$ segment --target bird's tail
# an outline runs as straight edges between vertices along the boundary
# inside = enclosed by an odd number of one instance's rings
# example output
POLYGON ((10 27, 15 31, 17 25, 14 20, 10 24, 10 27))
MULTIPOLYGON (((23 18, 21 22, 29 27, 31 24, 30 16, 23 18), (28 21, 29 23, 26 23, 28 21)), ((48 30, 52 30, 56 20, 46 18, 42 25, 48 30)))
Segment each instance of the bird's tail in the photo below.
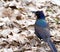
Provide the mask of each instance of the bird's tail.
POLYGON ((53 52, 57 52, 57 50, 55 46, 51 40, 48 40, 47 42, 50 47, 52 51, 53 52))

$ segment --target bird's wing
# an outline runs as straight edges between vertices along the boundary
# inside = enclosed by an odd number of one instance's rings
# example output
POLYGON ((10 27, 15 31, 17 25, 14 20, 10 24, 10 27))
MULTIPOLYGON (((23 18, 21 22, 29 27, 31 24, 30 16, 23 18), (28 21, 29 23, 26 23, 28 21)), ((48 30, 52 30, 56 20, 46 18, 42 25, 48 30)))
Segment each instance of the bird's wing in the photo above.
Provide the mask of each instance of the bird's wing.
POLYGON ((42 39, 50 38, 50 33, 48 28, 43 28, 39 26, 35 25, 35 31, 39 34, 37 34, 36 35, 40 34, 39 35, 43 38, 42 39))

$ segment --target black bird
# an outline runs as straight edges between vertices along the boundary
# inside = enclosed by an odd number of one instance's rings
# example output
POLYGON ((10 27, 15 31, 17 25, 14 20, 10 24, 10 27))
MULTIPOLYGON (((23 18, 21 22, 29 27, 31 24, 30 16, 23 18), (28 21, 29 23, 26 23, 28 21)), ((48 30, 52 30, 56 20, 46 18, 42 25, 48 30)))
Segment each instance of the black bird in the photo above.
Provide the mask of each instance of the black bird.
POLYGON ((37 17, 35 24, 35 34, 36 34, 38 38, 42 39, 46 42, 47 42, 52 52, 57 52, 57 50, 55 46, 51 40, 50 35, 48 23, 46 22, 44 13, 42 12, 44 11, 37 11, 35 12, 34 12, 37 17))

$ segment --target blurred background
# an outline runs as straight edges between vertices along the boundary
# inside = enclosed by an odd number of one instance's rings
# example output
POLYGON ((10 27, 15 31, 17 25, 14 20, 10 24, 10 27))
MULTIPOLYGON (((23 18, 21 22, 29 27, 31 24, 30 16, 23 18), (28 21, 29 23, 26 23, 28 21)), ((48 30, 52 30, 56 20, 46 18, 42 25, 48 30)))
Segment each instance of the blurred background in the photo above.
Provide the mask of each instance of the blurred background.
POLYGON ((48 22, 50 28, 50 32, 53 37, 51 38, 52 40, 55 44, 58 51, 59 52, 60 52, 60 0, 0 0, 0 52, 51 52, 50 48, 49 47, 46 42, 42 41, 38 39, 34 32, 34 25, 36 20, 35 15, 30 11, 37 11, 37 10, 41 11, 41 9, 44 13, 46 17, 46 21, 48 22))

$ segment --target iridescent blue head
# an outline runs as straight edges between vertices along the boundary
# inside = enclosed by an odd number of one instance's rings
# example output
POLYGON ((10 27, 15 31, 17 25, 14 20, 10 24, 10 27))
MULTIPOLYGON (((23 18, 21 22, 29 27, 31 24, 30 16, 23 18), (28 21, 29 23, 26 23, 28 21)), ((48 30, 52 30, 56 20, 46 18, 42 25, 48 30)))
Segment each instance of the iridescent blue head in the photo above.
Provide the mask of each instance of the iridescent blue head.
POLYGON ((44 15, 43 11, 36 11, 35 14, 37 17, 37 19, 45 19, 45 15, 44 15))

